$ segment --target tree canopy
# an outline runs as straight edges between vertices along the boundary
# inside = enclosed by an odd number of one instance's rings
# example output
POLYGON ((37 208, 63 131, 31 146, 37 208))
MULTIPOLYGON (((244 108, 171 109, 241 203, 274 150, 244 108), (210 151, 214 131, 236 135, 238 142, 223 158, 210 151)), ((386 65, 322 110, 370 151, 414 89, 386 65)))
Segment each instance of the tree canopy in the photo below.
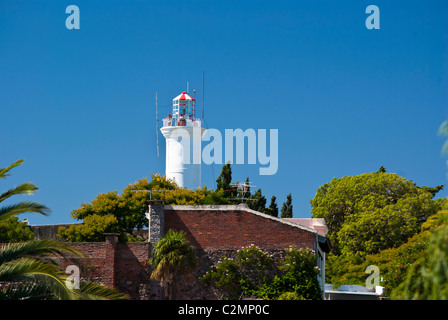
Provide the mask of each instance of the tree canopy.
POLYGON ((361 256, 377 253, 384 249, 398 246, 406 242, 408 238, 418 232, 421 225, 429 217, 440 209, 432 199, 436 188, 440 190, 442 186, 432 188, 416 186, 412 181, 399 176, 394 173, 387 173, 384 169, 377 172, 367 173, 355 176, 348 176, 341 178, 334 178, 330 183, 326 183, 317 190, 315 197, 311 201, 313 218, 324 218, 329 229, 328 234, 333 246, 333 255, 352 255, 356 254, 361 256))
POLYGON ((293 216, 293 212, 292 197, 290 192, 287 196, 287 198, 286 202, 283 203, 281 211, 281 218, 292 218, 293 216))
POLYGON ((150 182, 146 178, 140 179, 124 188, 120 195, 116 190, 105 193, 101 193, 90 203, 82 203, 80 208, 72 210, 71 215, 74 219, 83 221, 83 224, 73 225, 68 228, 60 227, 58 236, 66 240, 78 242, 87 241, 104 241, 103 232, 118 232, 122 241, 132 241, 139 240, 132 236, 134 230, 142 229, 148 226, 148 221, 145 214, 148 209, 148 200, 164 200, 165 204, 191 205, 196 204, 226 204, 230 202, 225 198, 223 190, 214 191, 206 188, 191 190, 184 188, 180 188, 172 181, 163 176, 154 173, 150 182))

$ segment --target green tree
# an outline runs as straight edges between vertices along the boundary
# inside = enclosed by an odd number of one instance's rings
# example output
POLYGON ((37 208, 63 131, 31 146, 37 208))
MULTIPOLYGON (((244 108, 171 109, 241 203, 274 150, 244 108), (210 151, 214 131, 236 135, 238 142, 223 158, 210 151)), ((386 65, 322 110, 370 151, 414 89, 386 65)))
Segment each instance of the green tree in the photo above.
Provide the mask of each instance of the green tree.
MULTIPOLYGON (((430 217, 422 224, 421 231, 413 236, 405 243, 396 248, 391 248, 383 250, 377 254, 368 255, 364 258, 357 256, 337 256, 330 254, 327 259, 326 282, 331 283, 336 287, 342 284, 354 284, 365 285, 367 275, 365 271, 368 265, 375 265, 379 267, 382 280, 380 285, 386 287, 383 296, 389 297, 400 284, 406 279, 409 268, 415 264, 419 264, 419 260, 422 256, 427 246, 427 244, 433 232, 440 226, 448 221, 448 214, 440 211, 430 217)), ((448 199, 437 199, 441 206, 448 199)))
MULTIPOLYGON (((67 241, 74 242, 102 242, 106 239, 104 233, 119 233, 120 231, 117 218, 112 215, 108 215, 102 216, 95 214, 85 217, 83 224, 73 224, 68 227, 59 227, 57 236, 67 241)), ((121 241, 126 240, 121 234, 121 241)))
POLYGON ((392 173, 387 173, 380 171, 335 179, 323 185, 317 190, 315 197, 311 201, 313 218, 324 218, 329 230, 327 235, 332 243, 332 254, 349 256, 354 255, 364 256, 368 254, 373 254, 385 249, 398 246, 406 242, 408 238, 419 232, 422 223, 437 211, 437 205, 433 199, 433 194, 423 188, 418 187, 411 181, 392 173))
POLYGON ((161 282, 165 290, 165 295, 170 299, 175 299, 179 291, 179 282, 181 278, 185 285, 194 281, 194 272, 200 262, 196 255, 194 247, 190 245, 186 237, 186 233, 182 231, 177 232, 170 229, 162 239, 156 243, 152 251, 152 255, 149 262, 154 268, 151 275, 151 278, 161 282))
POLYGON ((90 203, 81 203, 81 207, 72 211, 71 216, 78 220, 82 220, 91 215, 106 216, 113 216, 117 219, 120 232, 123 233, 132 234, 134 229, 141 229, 148 226, 145 214, 147 210, 147 200, 149 200, 153 192, 162 190, 167 191, 176 189, 177 185, 169 180, 164 176, 157 175, 153 174, 150 182, 145 178, 137 181, 124 188, 121 196, 115 191, 105 193, 101 193, 90 203))
POLYGON ((276 196, 272 196, 271 198, 271 202, 268 208, 266 208, 266 213, 272 216, 277 217, 278 217, 278 207, 276 201, 276 196))
MULTIPOLYGON (((425 222, 430 230, 436 225, 442 223, 432 233, 425 251, 421 257, 414 263, 409 268, 406 274, 406 277, 397 288, 392 292, 392 299, 433 300, 448 300, 448 198, 441 199, 443 211, 439 211, 435 219, 432 217, 425 222)), ((448 120, 445 120, 439 128, 438 134, 442 136, 448 136, 448 120)), ((448 153, 448 140, 446 140, 442 148, 442 154, 448 153)), ((434 195, 441 189, 441 185, 432 189, 426 190, 434 195)))
MULTIPOLYGON (((39 240, 20 243, 11 243, 0 248, 0 300, 49 299, 112 299, 125 298, 126 296, 113 289, 100 286, 94 283, 82 282, 79 289, 66 287, 67 275, 59 264, 54 259, 54 255, 68 256, 79 259, 83 255, 77 250, 65 243, 52 240, 39 240)), ((33 212, 48 215, 49 209, 38 202, 27 201, 0 207, 0 224, 9 221, 19 214, 27 212, 33 212)), ((0 203, 14 195, 25 194, 31 195, 37 188, 33 183, 24 183, 17 187, 8 190, 0 195, 0 203)), ((23 163, 22 159, 5 168, 0 168, 0 179, 9 176, 9 170, 23 163)))
POLYGON ((250 199, 252 200, 248 201, 248 207, 253 210, 264 213, 266 212, 266 203, 267 201, 265 197, 262 193, 261 189, 260 188, 252 195, 251 195, 250 199))
POLYGON ((292 218, 293 216, 293 212, 292 197, 290 192, 287 196, 287 198, 286 202, 283 203, 281 211, 281 218, 292 218))
POLYGON ((448 300, 448 223, 445 223, 434 232, 431 237, 423 256, 416 263, 412 264, 408 271, 404 280, 393 293, 392 299, 419 300, 448 300))
POLYGON ((378 173, 386 173, 387 172, 385 167, 383 166, 381 166, 377 172, 378 173))
POLYGON ((316 265, 316 255, 313 250, 299 249, 291 245, 286 251, 286 255, 280 262, 280 266, 279 267, 280 273, 274 277, 271 283, 266 283, 260 288, 258 296, 262 298, 276 299, 280 298, 283 294, 288 292, 293 293, 301 299, 304 300, 322 300, 322 293, 317 276, 320 272, 319 268, 316 265))
MULTIPOLYGON (((120 195, 115 191, 100 194, 90 203, 81 203, 81 207, 72 211, 71 216, 78 220, 84 220, 88 217, 94 215, 102 217, 111 216, 116 218, 118 225, 118 232, 121 233, 120 240, 128 239, 128 241, 136 238, 131 236, 135 229, 141 229, 148 226, 148 221, 145 214, 148 209, 147 201, 151 199, 156 200, 164 200, 165 204, 189 205, 210 204, 228 204, 224 190, 219 190, 215 191, 207 189, 204 185, 203 189, 191 190, 184 188, 179 188, 175 183, 163 176, 156 174, 152 174, 152 179, 148 182, 147 178, 140 179, 124 188, 120 195)), ((103 230, 112 228, 115 229, 115 224, 112 220, 103 218, 101 219, 97 218, 95 223, 91 223, 85 227, 80 226, 71 228, 69 231, 62 231, 61 236, 68 240, 68 232, 70 232, 72 239, 85 239, 86 231, 89 229, 94 232, 90 237, 99 239, 103 239, 103 230), (75 235, 77 232, 82 234, 75 235)))
POLYGON ((0 223, 0 243, 16 242, 20 242, 29 241, 34 239, 34 233, 30 229, 25 223, 19 221, 17 217, 11 217, 5 221, 0 223))
POLYGON ((245 188, 245 192, 243 192, 243 198, 248 199, 250 198, 251 193, 250 188, 250 184, 249 177, 247 177, 245 183, 246 187, 245 188))
POLYGON ((81 203, 81 207, 71 211, 71 216, 78 220, 82 220, 91 215, 95 214, 101 216, 112 215, 118 220, 118 224, 121 232, 131 234, 134 229, 140 229, 147 226, 147 220, 145 216, 147 209, 147 202, 150 198, 150 193, 153 190, 174 190, 178 187, 174 183, 166 179, 166 177, 153 174, 150 182, 145 178, 127 186, 120 195, 115 191, 105 193, 101 193, 90 203, 81 203))
POLYGON ((216 181, 217 185, 215 190, 222 190, 224 191, 224 195, 225 197, 230 198, 234 196, 231 185, 232 181, 232 171, 231 167, 230 162, 227 162, 224 166, 223 164, 222 170, 219 176, 216 181))

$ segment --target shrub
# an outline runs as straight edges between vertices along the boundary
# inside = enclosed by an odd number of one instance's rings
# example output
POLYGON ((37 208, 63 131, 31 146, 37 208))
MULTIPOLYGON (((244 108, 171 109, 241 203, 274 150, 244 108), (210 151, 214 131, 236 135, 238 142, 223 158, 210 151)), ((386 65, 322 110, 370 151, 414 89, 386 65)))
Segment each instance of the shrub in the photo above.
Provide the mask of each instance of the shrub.
POLYGON ((72 242, 97 242, 104 241, 105 237, 104 233, 117 233, 120 231, 117 218, 112 215, 108 215, 102 216, 95 214, 93 214, 86 217, 83 224, 77 224, 69 226, 68 228, 64 227, 59 227, 57 236, 65 240, 72 242))
POLYGON ((34 239, 34 233, 30 229, 25 223, 19 221, 17 217, 12 217, 0 223, 0 243, 15 242, 22 242, 32 240, 34 239))
POLYGON ((301 296, 294 292, 286 292, 282 294, 278 297, 278 300, 306 300, 301 296))
POLYGON ((278 266, 270 254, 253 245, 238 250, 236 259, 225 257, 213 266, 200 280, 213 286, 225 297, 231 299, 238 299, 241 295, 266 299, 276 299, 286 292, 292 292, 296 295, 305 299, 322 299, 322 293, 317 279, 317 275, 320 271, 316 265, 316 256, 314 252, 302 249, 300 250, 292 246, 287 249, 285 257, 281 259, 278 266))

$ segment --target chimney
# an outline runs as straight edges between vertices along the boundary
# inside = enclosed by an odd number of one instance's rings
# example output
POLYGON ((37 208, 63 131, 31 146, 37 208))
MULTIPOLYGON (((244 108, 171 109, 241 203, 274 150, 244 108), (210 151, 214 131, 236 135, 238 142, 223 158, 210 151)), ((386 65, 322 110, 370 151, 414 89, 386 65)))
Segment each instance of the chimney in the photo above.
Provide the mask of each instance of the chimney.
POLYGON ((164 237, 164 209, 163 200, 149 200, 148 213, 147 211, 146 216, 149 221, 148 226, 149 224, 149 234, 148 241, 153 244, 157 243, 160 240, 164 237))
POLYGON ((104 283, 105 285, 111 287, 115 287, 115 265, 116 247, 118 240, 119 233, 103 233, 106 237, 105 242, 105 264, 104 269, 105 273, 104 278, 105 276, 104 283))

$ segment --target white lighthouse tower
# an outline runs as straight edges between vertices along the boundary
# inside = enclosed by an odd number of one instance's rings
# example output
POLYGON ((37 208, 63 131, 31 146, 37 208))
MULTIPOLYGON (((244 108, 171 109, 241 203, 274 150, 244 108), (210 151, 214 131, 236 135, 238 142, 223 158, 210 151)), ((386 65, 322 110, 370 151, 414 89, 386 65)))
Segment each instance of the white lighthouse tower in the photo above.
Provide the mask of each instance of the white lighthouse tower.
POLYGON ((193 189, 201 187, 201 145, 202 137, 206 130, 201 125, 201 120, 196 118, 196 101, 185 91, 173 99, 173 104, 172 113, 167 118, 163 119, 163 127, 160 129, 166 140, 166 174, 167 178, 174 180, 178 186, 193 189))

